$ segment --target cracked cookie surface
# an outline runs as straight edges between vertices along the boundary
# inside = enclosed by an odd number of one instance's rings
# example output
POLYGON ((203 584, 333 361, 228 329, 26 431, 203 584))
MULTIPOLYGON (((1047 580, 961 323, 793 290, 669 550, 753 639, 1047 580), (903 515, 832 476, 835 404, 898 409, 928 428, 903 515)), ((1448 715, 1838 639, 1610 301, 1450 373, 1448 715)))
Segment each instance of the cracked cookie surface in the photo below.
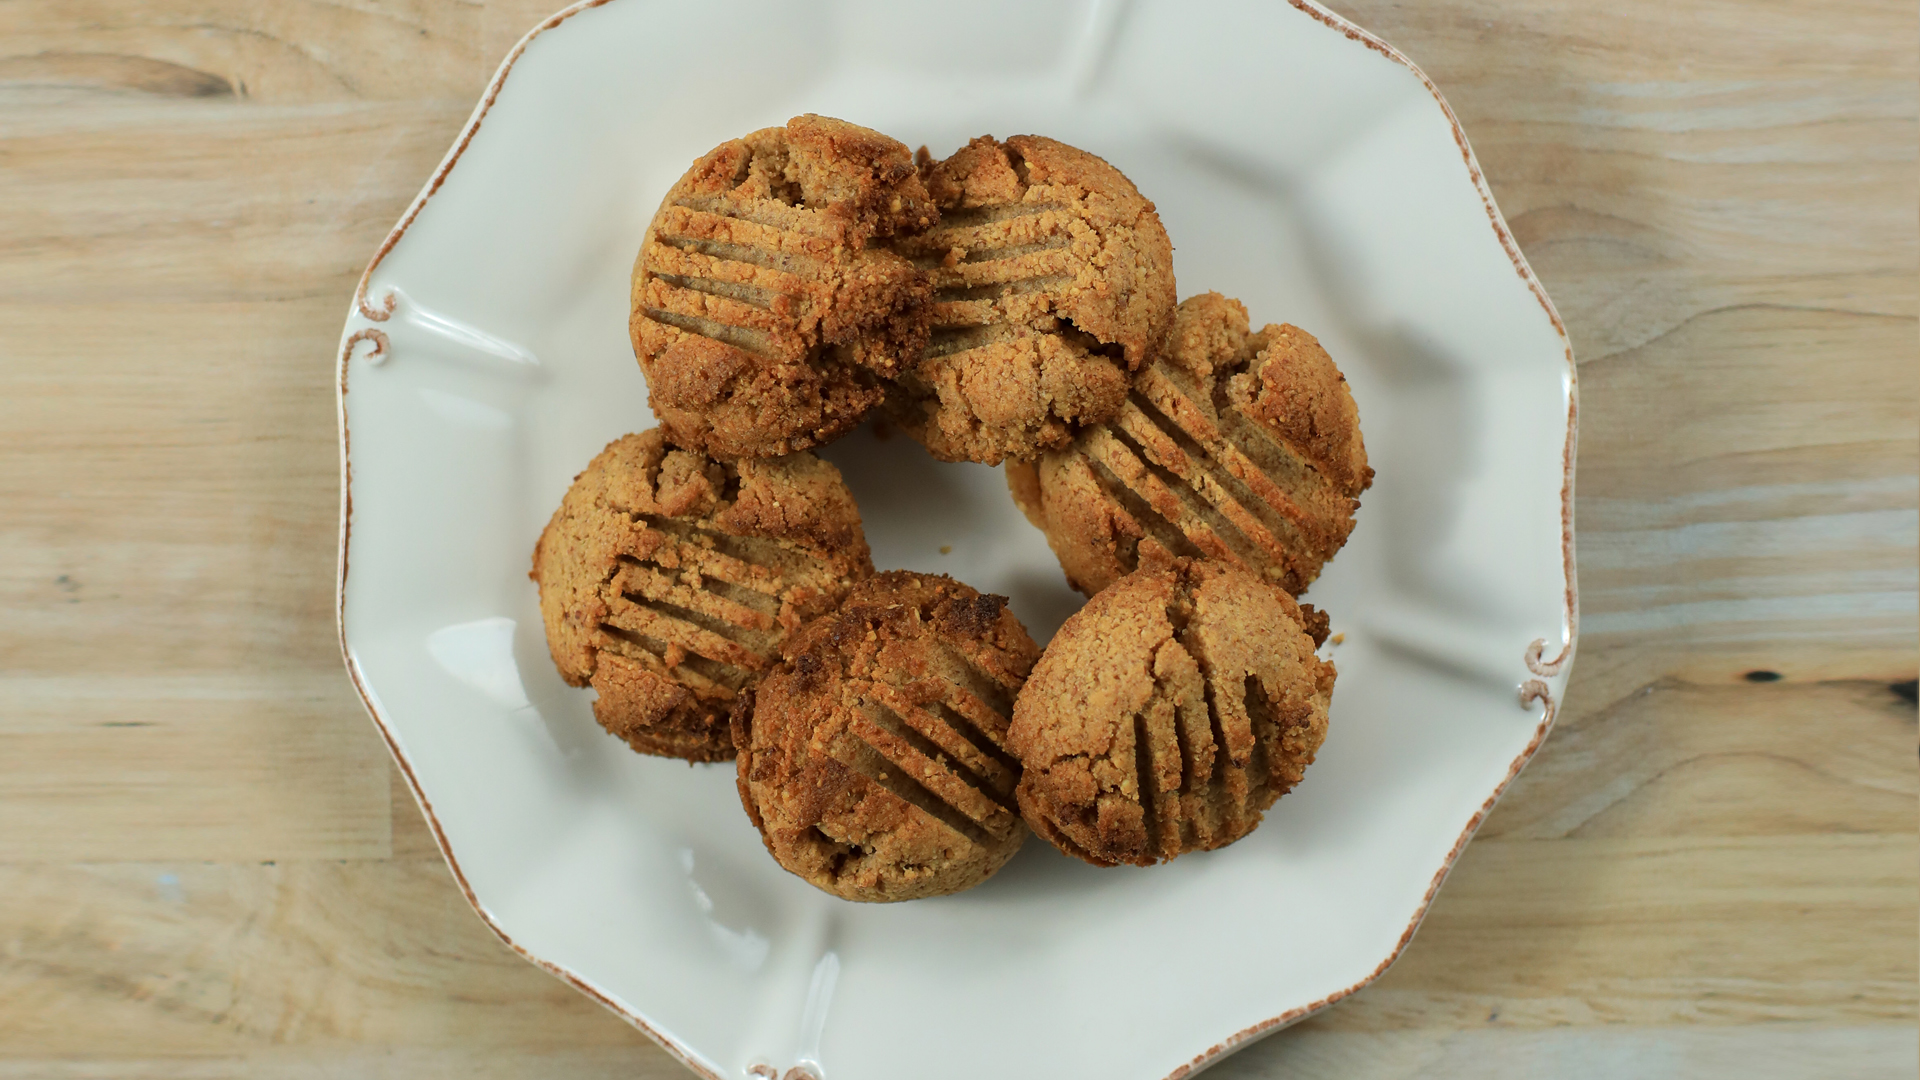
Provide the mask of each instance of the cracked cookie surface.
POLYGON ((1079 426, 1107 419, 1122 405, 1129 373, 1148 361, 1172 321, 1175 299, 1171 243, 1152 205, 1120 171, 1099 157, 1054 140, 1029 134, 1004 141, 980 137, 937 163, 921 152, 922 176, 942 218, 934 228, 892 243, 929 274, 934 288, 929 342, 923 359, 896 382, 886 404, 888 415, 942 460, 993 463, 1029 457, 1065 443, 1079 426))
POLYGON ((648 228, 632 276, 630 332, 638 361, 648 380, 651 407, 675 443, 723 458, 772 456, 816 446, 844 434, 885 397, 884 382, 918 359, 926 341, 930 279, 907 259, 871 241, 928 227, 938 218, 906 147, 882 134, 832 118, 807 115, 726 143, 701 158, 670 190, 648 228))
POLYGON ((1335 668, 1314 653, 1327 634, 1326 618, 1275 587, 1228 563, 1182 559, 1164 568, 1139 570, 1099 594, 1064 624, 1033 671, 1015 706, 1007 741, 1024 766, 1016 797, 1028 825, 1063 851, 1097 865, 1150 865, 1190 851, 1220 848, 1249 834, 1277 799, 1299 781, 1325 738, 1335 668))
POLYGON ((728 711, 776 659, 786 638, 807 621, 834 608, 873 569, 854 501, 835 466, 806 453, 728 464, 670 446, 657 427, 613 442, 577 477, 536 544, 531 575, 539 585, 543 621, 552 658, 567 683, 596 688, 595 716, 607 730, 641 752, 705 762, 733 757, 728 711))
POLYGON ((1040 651, 1000 596, 985 595, 944 576, 897 571, 878 574, 857 585, 839 610, 808 625, 790 640, 784 660, 733 714, 741 801, 778 863, 823 890, 853 901, 897 901, 957 892, 985 881, 1015 853, 1028 832, 1013 804, 1018 765, 1006 749, 1005 735, 1012 703, 1040 651))

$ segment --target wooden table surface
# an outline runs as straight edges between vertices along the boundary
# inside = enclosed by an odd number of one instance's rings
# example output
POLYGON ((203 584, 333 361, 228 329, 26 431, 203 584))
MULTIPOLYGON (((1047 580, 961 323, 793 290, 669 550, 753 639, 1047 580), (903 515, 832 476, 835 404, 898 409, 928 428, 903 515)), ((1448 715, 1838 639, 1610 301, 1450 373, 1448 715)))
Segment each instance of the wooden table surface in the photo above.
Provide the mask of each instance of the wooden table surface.
MULTIPOLYGON (((1910 1, 1348 0, 1340 10, 1410 53, 1450 97, 1518 239, 1564 315, 1579 359, 1582 405, 1577 518, 1584 635, 1558 730, 1470 847, 1408 953, 1371 989, 1219 1066, 1224 1077, 1915 1077, 1920 904, 1916 865, 1916 330, 1919 17, 1910 1)), ((17 0, 0 4, 0 1077, 679 1077, 683 1070, 639 1033, 500 946, 462 900, 342 671, 333 621, 338 484, 332 374, 342 311, 362 265, 448 146, 503 54, 554 0, 17 0)))

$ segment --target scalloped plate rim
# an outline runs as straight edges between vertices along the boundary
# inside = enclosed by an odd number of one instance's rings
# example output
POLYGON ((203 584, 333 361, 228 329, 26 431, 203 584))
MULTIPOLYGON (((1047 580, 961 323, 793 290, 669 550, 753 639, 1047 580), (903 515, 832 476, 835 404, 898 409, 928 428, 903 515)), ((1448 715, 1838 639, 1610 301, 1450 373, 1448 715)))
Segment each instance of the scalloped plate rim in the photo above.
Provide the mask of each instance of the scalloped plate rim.
MULTIPOLYGON (((1449 123, 1495 235, 1565 346, 1567 418, 1562 464, 1561 543, 1565 589, 1561 651, 1546 659, 1547 641, 1536 640, 1523 659, 1535 677, 1520 685, 1521 706, 1541 705, 1542 715, 1529 742, 1459 835, 1391 952, 1365 978, 1335 993, 1228 1034, 1167 1075, 1166 1080, 1182 1080, 1253 1040, 1299 1022, 1375 982, 1404 953, 1456 860, 1505 791, 1543 744, 1555 721, 1578 639, 1578 595, 1574 556, 1573 488, 1578 422, 1577 369, 1564 324, 1510 232, 1458 120, 1439 89, 1416 63, 1384 40, 1311 0, 1284 0, 1327 29, 1362 44, 1385 59, 1404 66, 1421 81, 1449 123)), ((390 348, 386 334, 376 327, 355 326, 355 318, 379 324, 391 317, 396 297, 390 292, 377 307, 367 301, 370 278, 449 177, 504 88, 515 65, 532 41, 581 13, 617 0, 579 0, 534 25, 509 51, 449 151, 384 240, 357 281, 337 355, 336 402, 340 436, 341 501, 335 615, 343 661, 355 690, 401 771, 461 892, 488 929, 518 955, 604 1006, 655 1041, 684 1066, 709 1080, 722 1080, 668 1033, 658 1030, 575 971, 540 957, 517 943, 479 899, 467 879, 409 759, 368 688, 347 640, 345 614, 352 504, 351 450, 346 407, 349 364, 360 342, 369 342, 375 363, 390 348)), ((787 1076, 805 1075, 809 1070, 798 1065, 787 1076)))

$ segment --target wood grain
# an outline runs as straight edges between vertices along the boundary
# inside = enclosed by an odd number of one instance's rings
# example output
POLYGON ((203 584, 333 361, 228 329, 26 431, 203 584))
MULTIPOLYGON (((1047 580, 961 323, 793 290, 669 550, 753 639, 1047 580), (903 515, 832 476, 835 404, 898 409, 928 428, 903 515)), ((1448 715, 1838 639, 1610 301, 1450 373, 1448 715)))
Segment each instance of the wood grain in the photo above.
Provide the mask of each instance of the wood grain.
MULTIPOLYGON (((1559 729, 1462 859, 1409 952, 1366 992, 1220 1065, 1220 1077, 1913 1077, 1920 990, 1915 717, 1916 619, 1920 14, 1893 2, 1356 0, 1338 8, 1409 53, 1449 95, 1513 230, 1570 328, 1583 384, 1577 516, 1584 637, 1559 729)), ((331 357, 342 311, 363 262, 444 151, 507 48, 554 2, 32 2, 0 4, 0 1078, 683 1076, 685 1071, 635 1031, 503 948, 468 910, 340 670, 331 612, 337 488, 331 357)))

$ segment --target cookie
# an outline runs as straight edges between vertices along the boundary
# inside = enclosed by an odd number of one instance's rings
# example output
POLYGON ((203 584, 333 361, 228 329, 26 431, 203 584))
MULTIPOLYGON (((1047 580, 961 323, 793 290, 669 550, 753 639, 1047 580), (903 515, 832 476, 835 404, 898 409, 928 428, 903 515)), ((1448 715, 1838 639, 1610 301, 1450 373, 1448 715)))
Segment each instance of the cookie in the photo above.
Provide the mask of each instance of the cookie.
POLYGON ((1013 806, 1018 764, 1006 750, 1005 734, 1013 701, 1040 651, 1000 596, 984 595, 947 577, 898 571, 879 574, 857 585, 837 612, 811 623, 791 639, 784 660, 733 715, 741 802, 780 865, 830 894, 857 901, 898 901, 957 892, 985 881, 1015 853, 1028 832, 1013 806))
POLYGON ((1314 654, 1327 632, 1325 617, 1246 571, 1223 562, 1182 560, 1162 568, 1140 569, 1099 594, 1064 624, 1033 671, 1015 706, 1007 742, 1024 766, 1016 801, 1031 828, 1067 853, 1097 865, 1151 865, 1189 851, 1217 849, 1251 833, 1267 808, 1299 781, 1325 737, 1335 668, 1314 654))
POLYGON ((1032 463, 1008 464, 1008 486, 1027 517, 1045 532, 1072 585, 1091 596, 1140 565, 1160 565, 1177 556, 1219 558, 1247 568, 1294 594, 1306 589, 1351 533, 1360 495, 1372 482, 1354 400, 1343 376, 1315 337, 1291 325, 1270 325, 1253 334, 1243 305, 1213 292, 1182 302, 1164 353, 1137 375, 1119 415, 1078 435, 1071 444, 1032 463))
POLYGON ((1103 421, 1121 408, 1129 374, 1147 361, 1172 322, 1175 298, 1171 243, 1152 204, 1120 172, 1101 158, 1048 138, 1016 135, 1003 143, 983 136, 937 164, 921 153, 922 176, 942 215, 937 227, 893 242, 931 275, 934 290, 932 337, 923 360, 895 384, 886 407, 891 418, 941 460, 995 464, 1006 458, 1024 459, 1065 444, 1078 426, 1103 421))
POLYGON ((732 758, 730 707, 777 660, 781 644, 803 623, 834 608, 873 567, 854 501, 836 467, 809 454, 728 464, 669 446, 659 428, 615 440, 577 477, 534 548, 532 577, 539 585, 542 617, 552 658, 567 683, 596 688, 595 716, 607 730, 641 752, 701 761, 732 758))
POLYGON ((674 443, 726 459, 780 455, 827 442, 851 429, 884 395, 884 381, 918 358, 928 338, 929 277, 906 258, 871 241, 931 226, 937 216, 905 146, 876 132, 835 119, 807 115, 723 144, 699 160, 670 190, 647 231, 632 276, 630 331, 637 358, 646 375, 653 410, 674 443))

